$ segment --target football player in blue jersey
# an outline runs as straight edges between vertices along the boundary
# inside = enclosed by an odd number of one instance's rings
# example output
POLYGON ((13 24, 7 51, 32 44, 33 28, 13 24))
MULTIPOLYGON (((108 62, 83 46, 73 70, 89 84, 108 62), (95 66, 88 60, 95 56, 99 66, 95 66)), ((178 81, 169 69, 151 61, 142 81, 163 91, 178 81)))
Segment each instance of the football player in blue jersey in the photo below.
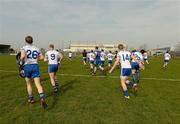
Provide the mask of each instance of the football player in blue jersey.
POLYGON ((93 73, 94 71, 94 75, 96 75, 97 67, 104 73, 102 74, 106 74, 104 68, 103 66, 102 68, 101 57, 101 52, 98 47, 95 47, 95 65, 93 73))
MULTIPOLYGON (((140 67, 139 63, 134 60, 133 59, 131 64, 132 68, 132 79, 134 83, 139 83, 140 77, 140 67)), ((143 59, 142 53, 138 52, 137 50, 133 50, 132 53, 135 58, 143 64, 144 64, 143 59)))

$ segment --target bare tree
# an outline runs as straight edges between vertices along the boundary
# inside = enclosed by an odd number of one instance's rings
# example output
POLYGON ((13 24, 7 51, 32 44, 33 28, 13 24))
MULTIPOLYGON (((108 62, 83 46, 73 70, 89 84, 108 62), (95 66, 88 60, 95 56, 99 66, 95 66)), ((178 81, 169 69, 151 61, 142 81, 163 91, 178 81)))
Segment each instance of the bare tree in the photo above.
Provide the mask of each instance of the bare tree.
POLYGON ((148 48, 147 44, 143 44, 139 46, 139 49, 142 50, 142 49, 147 50, 148 48))

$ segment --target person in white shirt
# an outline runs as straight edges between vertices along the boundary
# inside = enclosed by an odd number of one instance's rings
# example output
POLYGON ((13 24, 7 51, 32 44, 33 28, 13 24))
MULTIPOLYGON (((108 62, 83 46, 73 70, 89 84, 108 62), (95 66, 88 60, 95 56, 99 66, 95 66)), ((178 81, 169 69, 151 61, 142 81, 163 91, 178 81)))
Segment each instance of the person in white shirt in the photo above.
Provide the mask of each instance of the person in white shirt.
MULTIPOLYGON (((141 67, 140 69, 140 64, 134 60, 133 59, 131 64, 132 68, 132 79, 134 83, 139 83, 140 77, 140 71, 141 67)), ((140 61, 143 65, 144 64, 143 59, 142 53, 141 53, 136 50, 135 49, 132 53, 133 55, 136 59, 136 60, 140 61)))
POLYGON ((164 61, 163 68, 166 68, 171 58, 171 56, 168 51, 164 54, 164 61))
POLYGON ((91 52, 89 54, 90 67, 92 74, 94 71, 93 72, 94 69, 94 65, 95 55, 92 49, 91 52))
POLYGON ((127 99, 131 98, 129 96, 129 95, 127 87, 127 85, 134 88, 135 91, 137 91, 137 84, 129 81, 128 78, 130 76, 131 72, 131 58, 138 62, 140 61, 136 60, 136 59, 133 55, 132 56, 130 52, 125 50, 125 48, 123 44, 119 44, 118 47, 119 51, 117 55, 117 58, 114 64, 110 70, 109 69, 109 73, 113 73, 112 72, 118 64, 119 62, 121 65, 121 72, 120 76, 122 89, 123 89, 124 97, 127 99))
POLYGON ((101 66, 104 67, 105 61, 105 57, 106 55, 103 49, 101 51, 101 58, 100 56, 101 62, 101 66))
POLYGON ((108 55, 107 53, 108 63, 108 67, 111 68, 113 59, 113 55, 111 51, 109 51, 108 55))
POLYGON ((143 54, 144 61, 148 64, 149 64, 148 58, 148 54, 145 50, 143 54))
POLYGON ((70 60, 72 60, 72 54, 74 54, 70 51, 68 54, 70 60))
POLYGON ((34 80, 35 85, 39 94, 41 102, 41 104, 44 109, 47 108, 47 105, 45 101, 45 96, 42 85, 41 86, 40 79, 40 70, 38 64, 38 60, 43 60, 44 56, 43 56, 38 48, 33 45, 33 37, 31 36, 26 36, 25 39, 26 45, 22 48, 20 52, 21 52, 20 60, 21 65, 24 65, 25 80, 26 80, 27 87, 27 91, 29 96, 29 100, 28 100, 32 105, 35 101, 34 98, 32 94, 32 81, 34 80))
POLYGON ((56 74, 58 70, 58 66, 60 62, 62 59, 62 54, 61 54, 57 51, 54 49, 54 45, 52 44, 49 45, 49 50, 46 52, 44 61, 47 62, 48 62, 48 72, 50 77, 51 85, 53 86, 54 92, 55 93, 59 92, 58 91, 58 83, 57 76, 56 74))

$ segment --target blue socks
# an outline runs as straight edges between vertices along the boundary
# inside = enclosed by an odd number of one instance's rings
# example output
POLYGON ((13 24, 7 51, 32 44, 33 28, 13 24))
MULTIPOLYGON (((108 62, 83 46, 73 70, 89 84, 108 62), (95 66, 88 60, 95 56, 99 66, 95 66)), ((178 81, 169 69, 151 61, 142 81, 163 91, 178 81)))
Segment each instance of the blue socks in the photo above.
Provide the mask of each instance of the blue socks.
POLYGON ((43 93, 39 93, 40 99, 44 99, 43 100, 45 99, 45 94, 43 93))
POLYGON ((128 97, 129 95, 128 90, 124 91, 122 92, 124 92, 124 96, 128 97))
POLYGON ((136 82, 136 74, 132 74, 132 79, 135 84, 136 82))
POLYGON ((134 83, 133 82, 129 82, 128 86, 131 87, 133 87, 134 83))
POLYGON ((34 99, 32 95, 30 95, 29 98, 30 101, 34 99))

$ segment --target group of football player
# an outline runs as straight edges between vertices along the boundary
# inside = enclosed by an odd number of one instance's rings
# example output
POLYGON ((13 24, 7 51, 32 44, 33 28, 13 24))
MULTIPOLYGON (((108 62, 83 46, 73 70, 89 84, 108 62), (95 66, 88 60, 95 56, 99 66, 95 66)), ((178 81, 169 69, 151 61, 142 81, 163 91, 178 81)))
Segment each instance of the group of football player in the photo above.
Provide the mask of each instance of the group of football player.
POLYGON ((82 57, 84 65, 87 65, 88 62, 90 66, 90 69, 93 75, 96 75, 97 68, 99 68, 105 75, 107 74, 107 70, 105 68, 105 61, 107 57, 108 69, 109 73, 112 73, 113 71, 117 66, 120 67, 121 72, 120 76, 121 84, 124 94, 124 97, 128 99, 130 98, 129 95, 128 91, 127 86, 133 87, 133 88, 136 93, 138 88, 137 85, 138 84, 140 77, 140 69, 144 69, 144 62, 145 60, 147 64, 149 64, 148 59, 148 55, 146 51, 144 50, 139 51, 135 50, 134 50, 131 52, 127 51, 124 45, 123 44, 119 44, 118 47, 118 51, 115 51, 115 54, 112 53, 112 51, 109 51, 106 56, 106 54, 103 49, 101 50, 97 47, 96 46, 95 51, 91 50, 91 52, 87 53, 85 49, 82 54, 83 58, 82 57), (128 78, 132 73, 132 81, 129 81, 128 78), (115 61, 114 63, 113 65, 113 61, 115 61))
POLYGON ((38 63, 38 60, 44 60, 44 62, 48 62, 48 71, 52 88, 54 93, 57 94, 58 90, 58 82, 57 75, 58 67, 63 57, 61 53, 54 49, 54 45, 52 44, 50 44, 48 49, 50 49, 43 55, 40 50, 40 49, 33 45, 33 37, 31 36, 27 36, 26 38, 25 36, 25 41, 26 45, 22 47, 16 57, 18 65, 19 65, 19 73, 21 77, 25 78, 27 88, 28 96, 28 102, 32 104, 35 103, 35 100, 33 96, 32 87, 32 82, 34 81, 36 87, 39 94, 40 99, 42 107, 47 109, 47 105, 45 99, 45 94, 43 88, 41 84, 40 77, 40 71, 38 63))
MULTIPOLYGON (((109 74, 113 72, 114 69, 118 66, 118 67, 120 70, 120 80, 123 91, 124 97, 128 99, 130 98, 128 91, 128 86, 133 88, 136 93, 138 89, 138 84, 140 80, 140 70, 144 70, 145 68, 145 62, 148 66, 149 65, 148 56, 148 52, 144 50, 143 49, 139 51, 140 50, 127 51, 127 49, 124 44, 119 44, 118 47, 118 51, 115 51, 115 54, 112 53, 112 51, 109 51, 107 55, 106 54, 103 49, 100 50, 97 46, 94 51, 92 50, 88 53, 85 49, 82 54, 83 58, 82 58, 84 65, 87 65, 88 62, 90 66, 90 69, 93 75, 96 75, 97 68, 98 68, 106 75, 105 63, 106 61, 105 60, 107 57, 108 68, 109 66, 108 72, 109 74), (128 79, 130 75, 132 76, 132 80, 130 82, 128 79), (113 65, 113 61, 114 59, 114 63, 113 65)), ((168 51, 164 54, 164 63, 163 68, 166 68, 168 64, 171 57, 171 56, 168 51)))
MULTIPOLYGON (((113 51, 109 51, 107 55, 103 49, 101 50, 97 47, 96 46, 94 51, 92 50, 88 53, 85 49, 82 54, 83 58, 83 64, 87 66, 89 62, 91 73, 96 76, 97 69, 101 70, 105 76, 107 73, 111 74, 117 66, 120 70, 120 81, 123 92, 125 98, 128 99, 130 98, 128 90, 127 86, 128 87, 132 87, 136 93, 138 89, 138 85, 140 78, 140 70, 144 70, 145 68, 144 63, 145 61, 148 65, 149 64, 147 51, 143 50, 139 51, 138 50, 128 51, 124 45, 119 43, 117 52, 116 50, 114 55, 112 52, 113 51), (105 67, 106 57, 108 61, 108 70, 105 69, 105 67), (128 80, 131 74, 132 80, 128 80)), ((48 71, 53 91, 56 94, 58 91, 58 82, 57 75, 58 67, 62 60, 63 56, 63 55, 56 50, 55 49, 53 44, 50 44, 48 49, 50 49, 43 55, 40 50, 40 49, 33 45, 33 37, 31 36, 27 36, 26 35, 25 40, 26 45, 22 47, 16 57, 18 65, 19 65, 19 72, 20 76, 25 78, 27 89, 28 95, 28 99, 29 103, 33 104, 35 101, 32 90, 32 82, 34 81, 36 87, 40 98, 41 104, 43 108, 47 108, 47 104, 46 104, 44 91, 40 80, 40 71, 38 63, 38 60, 44 60, 44 62, 48 62, 48 71)), ((169 53, 167 52, 164 56, 164 63, 163 67, 165 68, 167 65, 171 57, 169 53)), ((69 53, 69 58, 72 62, 72 53, 73 52, 69 53)))

